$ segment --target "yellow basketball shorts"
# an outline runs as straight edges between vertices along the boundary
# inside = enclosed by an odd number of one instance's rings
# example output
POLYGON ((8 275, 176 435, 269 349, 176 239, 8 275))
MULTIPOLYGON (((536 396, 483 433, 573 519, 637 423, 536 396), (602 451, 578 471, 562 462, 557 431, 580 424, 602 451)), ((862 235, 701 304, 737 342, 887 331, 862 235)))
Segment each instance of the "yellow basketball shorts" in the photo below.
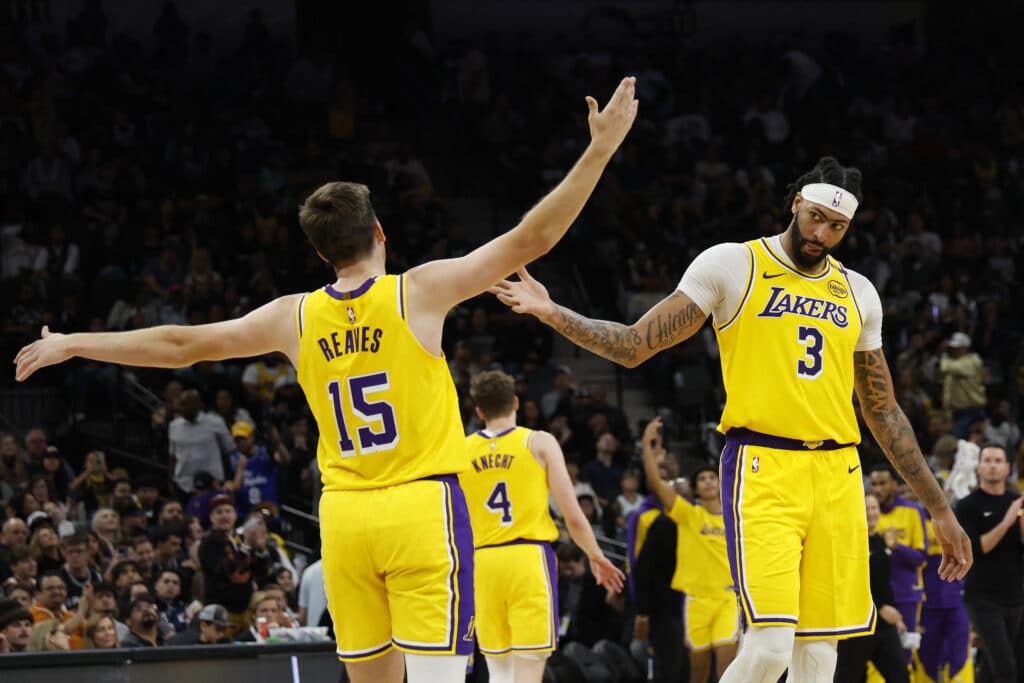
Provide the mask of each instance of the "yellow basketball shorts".
POLYGON ((730 565, 746 623, 755 626, 793 626, 799 639, 842 639, 873 633, 876 615, 870 591, 867 532, 862 474, 856 448, 828 442, 806 443, 740 430, 729 431, 721 461, 723 508, 730 565))
POLYGON ((473 651, 474 632, 473 557, 472 532, 464 496, 454 475, 427 478, 382 489, 324 492, 320 502, 323 569, 328 605, 333 621, 341 661, 362 661, 381 656, 393 647, 416 654, 467 655, 473 651))
POLYGON ((740 633, 737 599, 735 593, 723 591, 722 595, 714 596, 705 595, 699 596, 687 594, 684 598, 684 610, 683 619, 687 647, 692 651, 700 652, 711 648, 737 642, 740 633))
POLYGON ((558 624, 558 577, 554 553, 550 543, 523 540, 499 545, 477 548, 475 556, 475 594, 477 610, 476 631, 480 650, 487 656, 502 656, 518 652, 527 653, 545 653, 554 651, 557 646, 558 624))

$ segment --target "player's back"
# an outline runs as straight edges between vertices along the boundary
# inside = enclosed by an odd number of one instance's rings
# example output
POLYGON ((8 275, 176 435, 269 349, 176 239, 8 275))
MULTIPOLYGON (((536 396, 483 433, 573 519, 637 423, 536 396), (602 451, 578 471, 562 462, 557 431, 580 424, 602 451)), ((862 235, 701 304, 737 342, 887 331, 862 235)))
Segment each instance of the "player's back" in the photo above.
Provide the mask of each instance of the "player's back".
POLYGON ((829 257, 821 274, 814 277, 801 272, 788 263, 777 239, 746 242, 750 257, 746 290, 739 306, 726 321, 715 320, 727 400, 719 430, 742 428, 769 435, 813 442, 832 439, 842 443, 857 443, 861 439, 852 404, 854 351, 862 328, 861 312, 846 269, 829 257))
POLYGON ((318 463, 326 491, 382 488, 437 475, 459 473, 466 465, 463 450, 463 433, 456 392, 445 360, 426 351, 409 328, 403 276, 385 275, 370 279, 354 291, 340 292, 328 285, 303 297, 296 309, 296 323, 300 339, 298 378, 319 428, 318 463))
POLYGON ((534 431, 521 427, 515 427, 496 434, 479 431, 466 437, 464 457, 468 464, 459 477, 461 486, 465 494, 474 532, 474 544, 477 548, 504 544, 519 540, 552 541, 559 537, 548 508, 549 493, 546 469, 539 464, 531 450, 534 431))

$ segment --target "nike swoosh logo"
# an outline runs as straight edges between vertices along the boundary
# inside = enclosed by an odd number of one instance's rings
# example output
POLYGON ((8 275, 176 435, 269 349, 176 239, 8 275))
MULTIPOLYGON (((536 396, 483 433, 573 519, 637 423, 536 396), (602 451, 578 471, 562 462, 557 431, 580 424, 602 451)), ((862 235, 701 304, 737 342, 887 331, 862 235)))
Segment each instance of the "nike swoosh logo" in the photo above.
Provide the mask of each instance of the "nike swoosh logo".
POLYGON ((768 274, 765 270, 762 274, 763 279, 771 279, 779 277, 786 275, 785 271, 784 273, 768 274))
POLYGON ((986 511, 984 512, 983 513, 983 517, 988 517, 992 515, 994 513, 991 511, 986 511))
POLYGON ((851 467, 848 466, 848 473, 852 473, 861 467, 858 464, 857 466, 851 467))

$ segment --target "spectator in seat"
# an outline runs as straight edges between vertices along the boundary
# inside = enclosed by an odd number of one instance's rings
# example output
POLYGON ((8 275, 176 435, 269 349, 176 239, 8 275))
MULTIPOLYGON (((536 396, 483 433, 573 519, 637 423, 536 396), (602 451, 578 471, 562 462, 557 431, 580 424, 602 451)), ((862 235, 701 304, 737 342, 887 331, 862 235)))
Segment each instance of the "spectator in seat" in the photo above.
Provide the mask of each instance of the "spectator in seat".
POLYGON ((159 627, 160 619, 154 599, 148 594, 141 594, 132 599, 124 615, 125 621, 131 631, 121 644, 125 647, 155 647, 163 645, 163 637, 159 627))
POLYGON ((146 534, 138 534, 132 537, 129 549, 129 559, 135 563, 144 581, 153 581, 156 577, 154 572, 155 566, 155 553, 152 541, 146 534))
POLYGON ((19 545, 12 549, 10 564, 11 575, 8 580, 14 584, 27 586, 34 592, 37 584, 38 564, 28 545, 19 545))
POLYGON ((235 536, 235 525, 237 518, 233 497, 229 495, 220 495, 212 499, 210 505, 211 530, 201 542, 199 548, 199 558, 204 578, 205 602, 217 601, 228 609, 231 623, 228 637, 233 637, 249 625, 245 615, 252 594, 254 577, 264 575, 269 567, 267 560, 269 554, 265 552, 260 556, 253 552, 235 536))
POLYGON ((267 629, 278 628, 288 625, 284 622, 285 617, 282 613, 278 597, 270 592, 260 591, 253 594, 249 603, 249 612, 251 616, 251 622, 249 628, 236 637, 236 642, 263 642, 264 640, 258 628, 258 620, 262 618, 267 620, 267 629))
POLYGON ((89 619, 86 623, 83 641, 83 649, 89 650, 100 649, 114 649, 120 647, 120 643, 114 618, 107 614, 97 614, 89 619))
POLYGON ((85 532, 78 532, 64 540, 64 554, 65 560, 61 573, 67 587, 66 606, 70 609, 76 608, 86 586, 102 581, 102 576, 97 570, 90 566, 89 559, 89 535, 85 532))
POLYGON ((169 469, 172 474, 173 482, 182 498, 193 493, 196 473, 203 471, 209 472, 215 480, 224 480, 224 471, 222 457, 234 450, 233 441, 223 420, 218 415, 201 411, 202 403, 198 391, 191 389, 182 392, 179 401, 179 415, 168 426, 169 469))
POLYGON ((280 506, 279 486, 279 467, 288 465, 290 458, 288 452, 279 441, 271 454, 265 445, 256 443, 253 424, 243 421, 233 423, 231 430, 237 449, 230 457, 231 468, 235 471, 242 466, 242 476, 236 497, 236 508, 240 517, 247 516, 252 507, 262 502, 270 502, 276 507, 280 506))
POLYGON ((51 571, 59 572, 63 568, 64 558, 61 550, 59 538, 50 524, 37 527, 33 533, 29 546, 33 556, 37 563, 37 571, 41 574, 51 571))
POLYGON ((71 649, 69 635, 66 629, 66 625, 60 621, 52 619, 38 622, 34 625, 26 650, 30 652, 66 651, 71 649))
POLYGON ((212 603, 204 606, 199 612, 190 628, 180 633, 169 640, 166 644, 174 646, 204 644, 208 645, 217 644, 230 644, 230 640, 225 634, 230 625, 228 611, 224 606, 212 603))
POLYGON ((15 601, 3 598, 0 602, 0 654, 8 652, 25 652, 33 629, 33 618, 31 612, 15 601))
POLYGON ((24 521, 16 516, 5 520, 0 530, 0 580, 6 579, 11 574, 8 570, 8 565, 11 559, 12 550, 14 546, 27 544, 29 537, 28 527, 24 521))
POLYGON ((952 417, 954 434, 961 439, 967 439, 970 424, 974 419, 985 416, 986 399, 984 362, 978 353, 971 351, 971 338, 963 332, 955 332, 943 346, 938 369, 942 382, 943 407, 952 417))
POLYGON ((166 569, 159 572, 154 583, 154 590, 157 608, 162 622, 169 626, 176 634, 184 631, 188 625, 188 620, 186 614, 186 606, 181 598, 182 592, 182 579, 178 572, 172 569, 166 569))

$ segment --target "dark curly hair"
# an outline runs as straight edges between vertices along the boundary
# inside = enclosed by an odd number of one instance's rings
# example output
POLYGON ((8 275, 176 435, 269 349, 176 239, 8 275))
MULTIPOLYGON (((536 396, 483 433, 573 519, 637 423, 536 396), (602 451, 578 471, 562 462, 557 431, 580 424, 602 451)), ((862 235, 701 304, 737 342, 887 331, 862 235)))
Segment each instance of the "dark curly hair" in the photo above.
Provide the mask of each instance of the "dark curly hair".
POLYGON ((843 167, 835 158, 827 156, 820 159, 813 169, 803 174, 792 183, 787 186, 784 209, 787 213, 792 205, 796 194, 802 187, 810 183, 828 183, 842 188, 853 195, 859 203, 863 201, 862 185, 862 175, 860 170, 854 167, 843 167))

